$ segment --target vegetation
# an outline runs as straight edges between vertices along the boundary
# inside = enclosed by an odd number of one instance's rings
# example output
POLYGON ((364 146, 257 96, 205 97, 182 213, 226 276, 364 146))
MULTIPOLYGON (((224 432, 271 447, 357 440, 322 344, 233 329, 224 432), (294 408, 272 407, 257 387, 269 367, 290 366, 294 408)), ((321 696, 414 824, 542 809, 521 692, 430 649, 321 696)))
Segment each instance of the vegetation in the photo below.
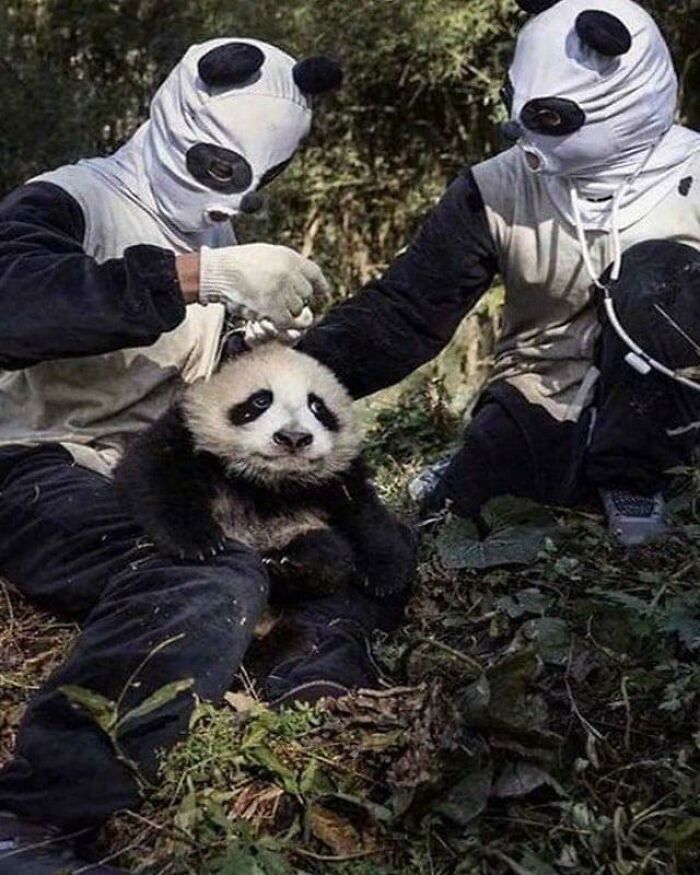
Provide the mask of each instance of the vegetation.
MULTIPOLYGON (((111 827, 110 846, 120 862, 150 875, 321 875, 473 875, 666 875, 696 872, 700 852, 700 670, 700 595, 696 587, 700 548, 699 489, 692 481, 673 503, 680 529, 669 545, 628 553, 612 544, 595 512, 550 512, 546 521, 526 504, 497 502, 488 510, 511 566, 486 551, 469 552, 470 533, 463 533, 455 555, 449 519, 425 536, 418 583, 404 629, 376 643, 392 685, 377 692, 363 692, 316 710, 301 708, 273 713, 260 704, 244 679, 219 710, 200 702, 192 719, 193 735, 162 761, 163 783, 144 810, 124 813, 111 827)), ((38 615, 4 585, 0 605, 0 759, 7 758, 23 703, 63 654, 73 631, 38 615)), ((458 425, 430 384, 401 401, 388 431, 381 417, 369 440, 384 497, 406 512, 405 476, 447 448, 458 425)), ((114 718, 104 730, 116 735, 114 718)))
MULTIPOLYGON (((262 0, 179 0, 9 0, 0 6, 0 101, 4 109, 0 140, 0 191, 7 191, 31 175, 74 159, 111 150, 133 131, 145 115, 152 92, 190 43, 220 34, 251 35, 275 41, 297 55, 326 51, 342 59, 347 72, 343 92, 320 103, 313 140, 291 170, 271 189, 269 214, 249 223, 244 233, 257 238, 284 240, 314 253, 335 280, 340 293, 351 291, 387 263, 406 242, 424 211, 461 167, 498 149, 501 111, 498 95, 512 49, 512 38, 523 18, 512 0, 262 0)), ((700 59, 698 47, 700 0, 686 0, 673 4, 647 0, 670 38, 684 82, 683 118, 692 125, 700 123, 700 59)))
MULTIPOLYGON (((489 510, 518 563, 504 567, 447 519, 425 535, 419 579, 405 629, 377 644, 388 675, 401 687, 350 697, 322 710, 267 711, 244 683, 219 710, 201 702, 194 713, 192 737, 162 762, 163 785, 144 811, 121 816, 110 837, 119 862, 153 874, 271 875, 317 873, 348 875, 506 875, 666 875, 697 872, 700 855, 699 753, 700 635, 698 483, 692 483, 677 503, 680 532, 668 546, 628 554, 611 544, 594 512, 557 513, 545 521, 526 507, 499 504, 489 510)), ((0 143, 0 189, 6 191, 33 174, 76 158, 110 151, 140 124, 154 88, 190 42, 216 35, 253 35, 277 42, 299 55, 322 50, 342 57, 348 74, 346 88, 320 105, 313 139, 288 173, 271 188, 269 211, 240 228, 244 237, 288 242, 319 258, 343 296, 382 268, 406 241, 425 210, 460 166, 497 150, 498 92, 520 17, 511 0, 226 0, 93 0, 9 0, 0 7, 0 96, 4 115, 0 143)), ((459 423, 451 406, 459 364, 449 372, 411 382, 410 392, 372 409, 370 449, 385 496, 409 514, 404 488, 407 478, 456 439, 459 423)), ((24 704, 66 652, 76 630, 32 610, 7 584, 0 584, 0 761, 8 759, 24 704)), ((699 0, 670 4, 649 0, 673 46, 683 81, 683 118, 700 125, 699 0)), ((470 374, 482 375, 497 307, 489 306, 462 329, 462 351, 470 374)), ((122 716, 116 703, 106 703, 105 726, 116 746, 122 716)))

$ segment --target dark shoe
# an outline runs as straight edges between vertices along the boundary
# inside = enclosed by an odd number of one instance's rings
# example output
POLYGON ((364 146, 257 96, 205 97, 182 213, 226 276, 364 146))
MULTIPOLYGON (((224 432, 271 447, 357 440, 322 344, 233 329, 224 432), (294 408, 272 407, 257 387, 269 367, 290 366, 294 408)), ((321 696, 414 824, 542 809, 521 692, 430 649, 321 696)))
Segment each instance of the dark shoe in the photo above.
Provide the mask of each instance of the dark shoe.
POLYGON ((86 875, 127 875, 126 871, 98 863, 91 864, 77 856, 71 839, 78 836, 65 836, 53 828, 29 823, 21 820, 10 814, 0 813, 0 875, 72 875, 77 872, 86 875))
POLYGON ((665 516, 665 505, 663 495, 660 493, 650 496, 639 495, 622 489, 601 489, 600 492, 608 521, 610 533, 624 546, 631 547, 659 541, 665 539, 671 531, 665 516))
POLYGON ((449 456, 439 460, 425 468, 409 482, 407 489, 410 498, 420 507, 422 512, 437 511, 442 505, 443 498, 441 488, 443 484, 443 477, 453 459, 449 456))

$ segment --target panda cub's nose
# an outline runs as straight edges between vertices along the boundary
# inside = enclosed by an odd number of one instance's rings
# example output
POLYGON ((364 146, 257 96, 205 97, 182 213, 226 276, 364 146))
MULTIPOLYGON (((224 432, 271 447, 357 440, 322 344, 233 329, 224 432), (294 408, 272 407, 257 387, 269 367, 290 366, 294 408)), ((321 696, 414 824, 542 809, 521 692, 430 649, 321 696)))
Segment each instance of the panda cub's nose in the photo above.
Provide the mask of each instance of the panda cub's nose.
POLYGON ((302 449, 310 445, 313 441, 313 434, 305 432, 286 430, 280 430, 274 433, 273 438, 274 442, 279 445, 284 447, 292 452, 302 449))

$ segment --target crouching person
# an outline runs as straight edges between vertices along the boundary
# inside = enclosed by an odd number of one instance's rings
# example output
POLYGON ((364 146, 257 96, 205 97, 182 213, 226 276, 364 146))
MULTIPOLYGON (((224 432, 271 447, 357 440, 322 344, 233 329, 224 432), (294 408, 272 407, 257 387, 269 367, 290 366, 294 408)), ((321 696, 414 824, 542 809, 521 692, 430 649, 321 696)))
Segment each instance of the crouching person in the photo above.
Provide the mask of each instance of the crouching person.
POLYGON ((449 503, 456 513, 473 517, 493 495, 513 494, 552 504, 569 505, 600 492, 613 534, 629 546, 666 536, 663 492, 668 468, 688 463, 699 434, 700 392, 677 377, 697 364, 700 317, 700 134, 674 124, 678 86, 668 48, 650 15, 630 0, 520 0, 520 6, 536 14, 520 32, 504 95, 511 115, 506 130, 517 145, 468 169, 451 185, 409 249, 375 282, 335 309, 302 339, 300 348, 327 364, 357 398, 396 382, 439 353, 498 272, 505 286, 505 308, 493 373, 467 430, 461 450, 413 484, 413 491, 430 513, 449 503), (602 305, 606 285, 612 305, 602 305))
MULTIPOLYGON (((41 607, 81 621, 84 630, 66 661, 28 706, 18 733, 15 757, 0 773, 0 874, 84 871, 72 843, 65 837, 99 825, 110 813, 139 804, 139 785, 87 712, 73 706, 61 688, 79 686, 131 709, 170 681, 193 678, 192 693, 215 701, 230 687, 267 597, 268 577, 256 552, 234 542, 208 562, 170 559, 156 551, 118 502, 109 474, 129 436, 163 414, 182 384, 210 375, 218 359, 226 313, 267 320, 282 329, 308 325, 311 299, 327 290, 320 268, 288 249, 262 244, 236 246, 228 218, 255 205, 258 190, 283 170, 310 129, 311 96, 339 83, 341 71, 329 59, 294 60, 273 46, 250 40, 221 39, 191 48, 154 97, 149 119, 113 157, 88 160, 47 173, 20 187, 0 204, 0 534, 0 574, 41 607)), ((191 691, 127 725, 119 745, 145 778, 156 775, 156 752, 172 745, 185 730, 192 705, 191 691)), ((87 868, 104 875, 118 871, 105 864, 87 868)))

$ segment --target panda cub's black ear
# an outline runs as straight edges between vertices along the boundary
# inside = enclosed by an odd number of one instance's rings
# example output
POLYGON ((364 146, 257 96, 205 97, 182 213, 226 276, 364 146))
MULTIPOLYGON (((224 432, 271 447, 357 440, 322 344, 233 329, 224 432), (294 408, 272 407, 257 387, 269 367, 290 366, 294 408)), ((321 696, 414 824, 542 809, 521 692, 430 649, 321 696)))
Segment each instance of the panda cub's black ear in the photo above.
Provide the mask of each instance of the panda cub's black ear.
POLYGON ((577 16, 575 24, 576 33, 584 44, 605 57, 616 57, 626 54, 631 47, 632 39, 630 32, 623 22, 615 16, 607 12, 596 10, 587 10, 582 12, 577 16))
POLYGON ((516 0, 521 9, 530 14, 538 14, 555 5, 560 0, 516 0))
POLYGON ((265 61, 265 56, 261 49, 249 43, 231 42, 213 48, 200 58, 198 65, 199 76, 209 88, 225 88, 243 84, 247 82, 259 71, 265 61))
POLYGON ((302 92, 313 96, 336 89, 343 83, 343 71, 340 65, 335 59, 325 56, 316 56, 298 62, 293 69, 294 82, 302 92))

